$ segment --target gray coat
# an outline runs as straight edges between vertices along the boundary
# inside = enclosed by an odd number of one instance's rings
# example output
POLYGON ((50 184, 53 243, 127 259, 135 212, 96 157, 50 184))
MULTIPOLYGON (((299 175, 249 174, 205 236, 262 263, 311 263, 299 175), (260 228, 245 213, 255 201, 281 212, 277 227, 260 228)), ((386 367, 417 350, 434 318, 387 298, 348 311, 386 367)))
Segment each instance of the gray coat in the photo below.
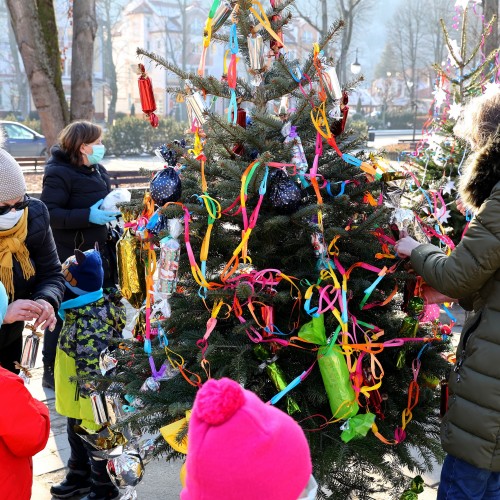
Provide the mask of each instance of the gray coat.
POLYGON ((421 245, 412 251, 411 262, 415 270, 428 284, 446 295, 459 299, 464 308, 474 311, 464 325, 456 355, 456 364, 449 378, 450 397, 448 410, 442 421, 441 434, 442 445, 446 452, 478 467, 496 472, 500 471, 500 181, 489 185, 489 193, 483 194, 479 210, 461 242, 448 257, 434 245, 421 245))

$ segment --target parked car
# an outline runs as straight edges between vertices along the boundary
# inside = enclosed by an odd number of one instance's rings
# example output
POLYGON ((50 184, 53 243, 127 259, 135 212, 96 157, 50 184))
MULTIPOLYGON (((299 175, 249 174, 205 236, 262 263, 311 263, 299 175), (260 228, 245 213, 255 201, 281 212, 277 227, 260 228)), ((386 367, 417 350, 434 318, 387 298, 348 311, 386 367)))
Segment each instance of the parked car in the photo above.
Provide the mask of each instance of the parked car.
POLYGON ((37 132, 20 123, 9 121, 0 121, 0 127, 2 130, 5 137, 4 147, 13 157, 19 157, 42 156, 46 154, 47 147, 45 137, 37 132))

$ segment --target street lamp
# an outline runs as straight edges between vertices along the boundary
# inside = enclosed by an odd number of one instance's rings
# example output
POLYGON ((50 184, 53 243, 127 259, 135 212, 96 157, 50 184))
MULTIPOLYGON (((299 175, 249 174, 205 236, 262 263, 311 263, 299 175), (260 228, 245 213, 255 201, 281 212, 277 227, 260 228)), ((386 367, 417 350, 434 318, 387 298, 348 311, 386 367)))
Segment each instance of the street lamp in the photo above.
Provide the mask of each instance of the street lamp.
POLYGON ((351 64, 350 68, 352 73, 355 75, 359 74, 361 70, 361 65, 358 61, 358 48, 356 48, 356 54, 355 61, 352 63, 351 64))

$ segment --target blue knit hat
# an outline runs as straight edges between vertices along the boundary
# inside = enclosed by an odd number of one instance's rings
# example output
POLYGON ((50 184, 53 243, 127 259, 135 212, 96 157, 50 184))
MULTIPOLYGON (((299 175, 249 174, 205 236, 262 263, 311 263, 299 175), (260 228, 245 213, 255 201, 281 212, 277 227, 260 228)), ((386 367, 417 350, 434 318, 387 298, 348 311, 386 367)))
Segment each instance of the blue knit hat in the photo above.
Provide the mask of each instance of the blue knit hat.
POLYGON ((65 284, 71 291, 77 295, 81 295, 96 291, 102 288, 103 284, 104 275, 101 256, 97 248, 83 252, 75 248, 75 255, 71 256, 63 263, 62 268, 63 274, 66 280, 65 284))
POLYGON ((8 305, 8 297, 4 286, 2 282, 0 280, 0 327, 3 322, 7 309, 8 305))

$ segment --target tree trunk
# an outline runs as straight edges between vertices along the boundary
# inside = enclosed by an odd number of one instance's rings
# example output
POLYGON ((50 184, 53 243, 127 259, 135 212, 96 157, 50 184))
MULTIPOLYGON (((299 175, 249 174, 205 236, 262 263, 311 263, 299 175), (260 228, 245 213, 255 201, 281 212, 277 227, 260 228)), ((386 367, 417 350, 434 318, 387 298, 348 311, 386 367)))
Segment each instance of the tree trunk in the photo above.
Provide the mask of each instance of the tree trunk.
POLYGON ((117 83, 116 67, 113 58, 112 31, 112 22, 110 13, 111 9, 109 2, 106 2, 103 23, 103 45, 104 67, 104 76, 105 80, 109 85, 111 96, 108 108, 107 119, 108 126, 112 124, 115 118, 118 88, 117 83))
POLYGON ((497 17, 497 20, 493 23, 490 35, 486 37, 485 42, 485 48, 484 52, 486 55, 490 54, 493 50, 497 49, 499 45, 498 28, 498 17, 499 9, 498 0, 483 0, 483 10, 485 18, 485 22, 488 23, 494 15, 497 17))
POLYGON ((8 28, 9 40, 9 46, 11 51, 13 62, 15 77, 15 81, 17 85, 17 90, 19 99, 18 104, 18 110, 13 111, 20 111, 26 119, 28 116, 28 101, 29 97, 28 90, 28 84, 25 71, 21 64, 19 57, 19 54, 14 32, 10 23, 8 28))
POLYGON ((91 120, 94 113, 94 108, 92 94, 92 76, 94 53, 94 42, 97 29, 95 0, 86 0, 73 2, 73 33, 72 56, 71 79, 71 121, 80 119, 91 120))
POLYGON ((48 36, 44 37, 49 25, 53 22, 51 38, 57 42, 55 26, 55 17, 53 9, 51 14, 49 0, 40 0, 37 5, 34 0, 6 0, 15 36, 24 64, 34 102, 40 117, 42 130, 46 138, 48 147, 52 146, 56 141, 58 133, 67 124, 68 109, 62 87, 60 75, 60 57, 56 57, 53 44, 47 45, 48 36))

